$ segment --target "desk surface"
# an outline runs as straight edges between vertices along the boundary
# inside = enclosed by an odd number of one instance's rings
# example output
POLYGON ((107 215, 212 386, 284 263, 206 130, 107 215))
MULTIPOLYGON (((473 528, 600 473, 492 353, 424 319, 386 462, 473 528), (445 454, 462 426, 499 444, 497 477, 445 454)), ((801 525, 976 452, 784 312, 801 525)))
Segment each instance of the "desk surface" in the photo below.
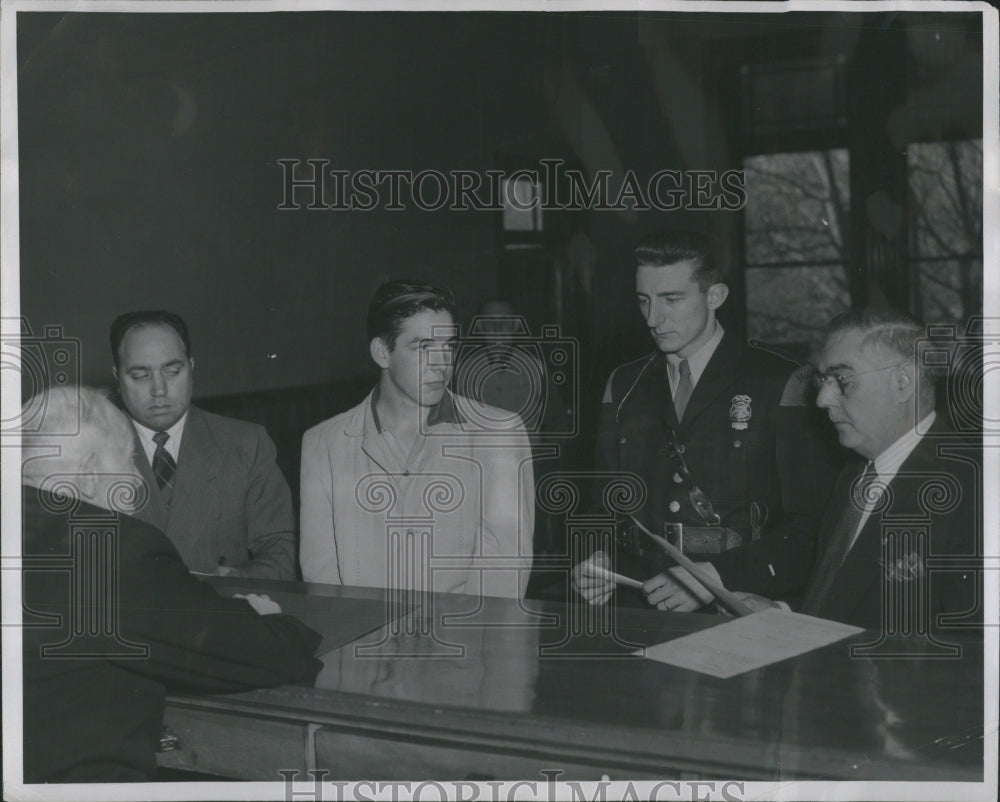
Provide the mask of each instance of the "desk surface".
MULTIPOLYGON (((636 645, 650 645, 720 623, 716 616, 637 610, 612 611, 551 603, 523 602, 440 594, 413 599, 409 611, 374 631, 322 656, 324 667, 313 687, 286 687, 225 696, 169 698, 168 708, 310 726, 341 735, 340 750, 348 737, 468 749, 491 753, 539 755, 553 765, 601 765, 619 776, 790 779, 982 780, 983 665, 981 640, 965 639, 959 657, 944 657, 933 644, 918 640, 886 642, 876 647, 882 658, 851 656, 851 649, 877 640, 870 632, 725 681, 631 655, 636 645), (603 635, 581 635, 588 628, 603 635)), ((335 612, 342 599, 367 599, 397 612, 383 590, 226 579, 221 587, 301 594, 310 610, 335 612)), ((456 776, 436 779, 462 779, 469 774, 456 765, 456 776)))

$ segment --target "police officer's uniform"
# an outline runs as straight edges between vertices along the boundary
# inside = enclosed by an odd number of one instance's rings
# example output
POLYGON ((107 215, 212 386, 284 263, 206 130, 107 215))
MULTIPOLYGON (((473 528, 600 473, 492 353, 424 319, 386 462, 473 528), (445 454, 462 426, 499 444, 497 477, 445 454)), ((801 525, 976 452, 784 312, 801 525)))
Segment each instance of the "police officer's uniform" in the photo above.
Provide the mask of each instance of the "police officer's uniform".
MULTIPOLYGON (((838 453, 822 417, 804 388, 808 385, 794 363, 759 345, 745 346, 730 334, 724 334, 693 390, 680 422, 674 410, 665 354, 658 352, 618 367, 610 376, 602 405, 597 444, 598 472, 633 472, 645 482, 647 500, 635 516, 654 533, 663 534, 667 523, 683 523, 686 536, 685 550, 696 560, 708 559, 716 566, 726 586, 775 598, 794 594, 804 586, 813 562, 816 533, 835 478, 838 453)), ((613 561, 620 571, 643 580, 664 569, 662 555, 648 539, 619 529, 613 561), (644 554, 636 554, 637 542, 644 554)), ((642 596, 618 590, 619 602, 638 601, 642 596)))

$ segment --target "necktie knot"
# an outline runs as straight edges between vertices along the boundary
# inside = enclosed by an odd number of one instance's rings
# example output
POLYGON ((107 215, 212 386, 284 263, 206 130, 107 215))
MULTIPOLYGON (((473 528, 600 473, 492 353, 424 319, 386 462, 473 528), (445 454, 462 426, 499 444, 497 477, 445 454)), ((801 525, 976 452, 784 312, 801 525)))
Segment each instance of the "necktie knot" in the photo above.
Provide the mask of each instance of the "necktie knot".
POLYGON ((689 363, 687 359, 682 359, 678 366, 679 375, 682 379, 685 378, 691 379, 691 372, 689 363))
POLYGON ((154 433, 152 438, 154 442, 157 446, 161 447, 165 446, 165 444, 169 439, 170 435, 164 431, 159 431, 154 433))

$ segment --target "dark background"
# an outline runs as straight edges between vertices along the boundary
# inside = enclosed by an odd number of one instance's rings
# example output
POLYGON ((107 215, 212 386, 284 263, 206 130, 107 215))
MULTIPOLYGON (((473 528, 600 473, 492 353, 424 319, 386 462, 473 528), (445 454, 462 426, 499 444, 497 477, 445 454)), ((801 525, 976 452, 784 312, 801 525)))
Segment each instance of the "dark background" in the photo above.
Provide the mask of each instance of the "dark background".
POLYGON ((541 324, 557 324, 581 345, 573 380, 579 387, 582 455, 609 369, 651 349, 634 301, 632 245, 644 231, 662 227, 695 227, 709 232, 733 292, 721 318, 737 335, 746 333, 743 212, 641 211, 551 213, 536 249, 507 249, 498 211, 281 211, 284 159, 325 158, 337 169, 485 170, 536 166, 539 158, 561 158, 590 175, 602 167, 616 172, 740 168, 745 154, 847 146, 851 152, 850 303, 858 307, 879 298, 910 307, 912 290, 905 229, 887 232, 864 201, 879 193, 906 209, 905 150, 910 142, 982 137, 982 54, 979 15, 906 13, 650 14, 633 13, 133 13, 18 13, 17 18, 21 313, 36 336, 53 324, 81 344, 80 377, 88 384, 110 383, 107 328, 114 315, 137 308, 168 308, 186 317, 194 342, 196 393, 206 406, 268 424, 294 487, 301 431, 356 401, 373 380, 362 324, 374 287, 390 277, 417 276, 452 287, 466 322, 482 298, 509 295, 537 333, 541 324), (749 96, 747 76, 770 66, 804 65, 831 62, 839 77, 834 92, 806 78, 758 82, 749 96))

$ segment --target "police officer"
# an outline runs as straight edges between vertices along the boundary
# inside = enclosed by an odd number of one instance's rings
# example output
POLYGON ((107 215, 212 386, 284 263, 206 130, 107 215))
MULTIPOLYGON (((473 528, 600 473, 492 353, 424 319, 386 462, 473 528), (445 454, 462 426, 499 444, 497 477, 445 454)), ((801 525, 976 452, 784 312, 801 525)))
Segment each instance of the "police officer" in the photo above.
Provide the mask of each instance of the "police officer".
MULTIPOLYGON (((771 598, 792 596, 804 586, 814 559, 816 531, 835 476, 835 460, 823 424, 808 397, 808 376, 795 363, 759 346, 747 346, 725 331, 715 315, 729 293, 710 257, 706 238, 694 232, 661 232, 650 233, 637 246, 636 290, 639 307, 659 350, 615 369, 606 385, 597 440, 597 472, 632 472, 644 482, 646 501, 635 516, 649 531, 667 536, 728 587, 767 589, 771 598)), ((573 569, 573 585, 590 603, 605 604, 616 590, 606 568, 645 581, 641 592, 618 589, 618 603, 650 604, 667 610, 664 571, 670 571, 660 550, 635 527, 619 526, 611 556, 600 550, 573 569)), ((696 609, 712 598, 698 585, 680 607, 674 593, 670 609, 696 609)))

